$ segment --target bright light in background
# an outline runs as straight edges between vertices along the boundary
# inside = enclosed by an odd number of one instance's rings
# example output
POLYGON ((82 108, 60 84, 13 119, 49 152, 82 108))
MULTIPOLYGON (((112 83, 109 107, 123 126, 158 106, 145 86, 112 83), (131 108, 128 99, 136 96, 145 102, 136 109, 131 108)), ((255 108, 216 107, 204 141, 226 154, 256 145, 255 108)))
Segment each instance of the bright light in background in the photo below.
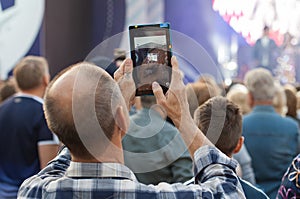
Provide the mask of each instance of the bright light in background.
POLYGON ((300 25, 300 1, 296 0, 213 0, 213 9, 218 12, 223 18, 236 32, 240 33, 246 40, 250 44, 254 44, 257 39, 261 37, 262 31, 265 25, 269 26, 271 31, 271 37, 275 40, 278 45, 280 45, 282 41, 283 35, 288 32, 295 37, 298 38, 300 37, 300 29, 298 28, 300 25))
POLYGON ((238 66, 236 62, 235 61, 232 61, 228 62, 225 66, 224 64, 224 68, 226 68, 228 70, 233 71, 237 70, 238 66))
POLYGON ((226 78, 224 82, 226 86, 228 86, 232 84, 232 80, 230 78, 226 78))
POLYGON ((222 72, 223 76, 227 82, 227 83, 231 84, 231 79, 237 75, 238 66, 237 61, 238 42, 237 37, 236 35, 232 35, 231 40, 229 45, 216 35, 214 35, 213 37, 212 35, 213 46, 217 56, 218 63, 222 72))
POLYGON ((226 47, 227 46, 223 45, 220 44, 217 48, 217 53, 218 63, 222 63, 227 61, 228 59, 227 55, 226 54, 226 47))

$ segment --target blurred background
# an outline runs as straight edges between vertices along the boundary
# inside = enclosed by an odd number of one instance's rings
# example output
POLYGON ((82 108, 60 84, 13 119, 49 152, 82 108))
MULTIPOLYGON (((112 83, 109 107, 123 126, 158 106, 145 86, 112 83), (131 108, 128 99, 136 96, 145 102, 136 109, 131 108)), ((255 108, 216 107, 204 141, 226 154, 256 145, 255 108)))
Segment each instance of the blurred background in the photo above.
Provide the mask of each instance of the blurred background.
MULTIPOLYGON (((201 60, 196 63, 182 64, 181 69, 185 72, 187 82, 192 81, 199 77, 200 73, 209 73, 229 85, 233 80, 242 79, 246 71, 257 66, 252 57, 256 41, 262 36, 265 25, 270 28, 270 37, 275 41, 278 52, 276 63, 271 69, 276 78, 283 83, 295 83, 300 82, 300 47, 299 43, 300 29, 300 0, 164 0, 0 0, 0 73, 1 79, 6 79, 17 62, 25 55, 40 55, 46 57, 50 66, 50 72, 52 76, 71 64, 84 60, 95 47, 105 40, 128 29, 128 25, 165 22, 170 22, 172 30, 177 31, 198 45, 202 47, 209 57, 209 61, 201 60)), ((124 34, 114 39, 115 46, 107 48, 108 59, 113 59, 114 54, 113 49, 117 47, 125 50, 128 57, 128 36, 124 34)), ((197 57, 200 52, 191 47, 184 46, 185 53, 192 57, 197 57)), ((175 35, 174 41, 181 35, 175 35)), ((176 48, 182 48, 178 44, 176 48)))

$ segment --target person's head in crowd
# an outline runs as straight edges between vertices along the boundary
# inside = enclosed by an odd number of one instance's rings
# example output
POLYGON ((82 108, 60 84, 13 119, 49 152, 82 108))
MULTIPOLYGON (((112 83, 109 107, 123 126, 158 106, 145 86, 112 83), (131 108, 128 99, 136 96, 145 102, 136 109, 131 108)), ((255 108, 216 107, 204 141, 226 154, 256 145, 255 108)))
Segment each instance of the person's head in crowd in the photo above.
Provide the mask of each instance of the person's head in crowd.
POLYGON ((43 98, 44 92, 49 82, 50 78, 48 64, 45 58, 36 56, 28 56, 24 58, 16 65, 16 66, 13 71, 13 75, 15 79, 18 88, 21 92, 33 94, 43 98))
POLYGON ((292 91, 295 95, 297 94, 297 90, 295 86, 291 84, 286 84, 283 86, 285 90, 288 89, 292 91))
POLYGON ((246 73, 244 80, 245 86, 248 88, 249 92, 249 103, 251 107, 255 106, 256 105, 273 105, 273 99, 275 95, 275 91, 276 91, 273 77, 270 71, 266 69, 262 68, 257 68, 251 70, 246 73))
MULTIPOLYGON (((300 91, 297 91, 296 95, 297 99, 297 111, 300 110, 300 91)), ((298 115, 299 115, 299 114, 298 113, 298 115)))
POLYGON ((198 80, 198 82, 202 83, 207 84, 213 87, 216 93, 216 95, 221 95, 222 93, 222 91, 220 87, 217 83, 215 78, 212 75, 208 74, 204 74, 200 76, 198 80))
POLYGON ((13 95, 17 92, 15 82, 16 81, 12 78, 4 82, 2 86, 0 88, 0 103, 7 99, 13 95))
POLYGON ((248 100, 249 100, 248 95, 248 90, 244 85, 240 84, 235 84, 237 85, 232 86, 226 96, 227 98, 228 99, 233 102, 237 105, 238 105, 243 115, 248 114, 251 110, 248 100))
POLYGON ((186 88, 188 102, 191 115, 192 116, 194 115, 194 111, 198 108, 197 107, 201 105, 205 102, 212 97, 217 96, 219 91, 214 87, 209 84, 197 82, 196 83, 192 83, 187 85, 186 88))
MULTIPOLYGON (((240 87, 244 86, 244 83, 241 81, 243 80, 237 79, 232 79, 232 80, 231 84, 225 87, 226 95, 232 88, 245 89, 240 87)), ((225 85, 225 82, 224 83, 225 85)))
POLYGON ((154 110, 161 115, 163 119, 167 119, 165 118, 165 114, 162 111, 158 106, 154 106, 156 105, 156 99, 154 95, 143 95, 139 97, 141 105, 141 108, 148 109, 150 109, 154 110))
POLYGON ((287 111, 286 115, 291 117, 293 118, 297 118, 297 98, 295 94, 292 90, 285 88, 284 91, 286 96, 287 104, 286 102, 287 107, 287 111))
POLYGON ((117 84, 108 73, 101 68, 95 65, 89 63, 83 62, 70 67, 58 74, 50 83, 46 91, 45 97, 44 108, 47 122, 49 127, 69 149, 71 153, 73 161, 90 162, 96 162, 104 160, 113 162, 117 161, 124 162, 123 157, 120 156, 117 150, 121 148, 120 144, 122 137, 125 133, 129 125, 129 117, 125 101, 117 84))
POLYGON ((279 83, 275 83, 275 95, 273 101, 273 105, 277 113, 283 116, 285 116, 287 111, 287 107, 286 105, 287 101, 286 96, 284 90, 284 89, 279 83))
POLYGON ((242 136, 242 115, 240 111, 238 106, 224 97, 220 96, 217 96, 210 99, 202 105, 195 110, 194 116, 194 120, 199 129, 207 136, 210 141, 215 142, 216 140, 215 146, 228 156, 232 157, 233 154, 238 152, 241 148, 243 144, 244 139, 242 136))
POLYGON ((140 96, 141 104, 143 108, 150 109, 155 103, 156 105, 156 100, 155 96, 151 95, 142 95, 144 96, 140 96))

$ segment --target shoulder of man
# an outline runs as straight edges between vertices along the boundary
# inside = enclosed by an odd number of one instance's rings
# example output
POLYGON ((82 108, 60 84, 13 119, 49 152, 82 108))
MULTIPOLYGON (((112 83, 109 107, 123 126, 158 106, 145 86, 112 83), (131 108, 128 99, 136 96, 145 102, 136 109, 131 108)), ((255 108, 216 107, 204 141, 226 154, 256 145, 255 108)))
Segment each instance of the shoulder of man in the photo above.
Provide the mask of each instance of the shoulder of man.
POLYGON ((246 198, 264 199, 269 199, 269 198, 261 189, 257 188, 250 183, 240 178, 238 178, 245 194, 246 198))

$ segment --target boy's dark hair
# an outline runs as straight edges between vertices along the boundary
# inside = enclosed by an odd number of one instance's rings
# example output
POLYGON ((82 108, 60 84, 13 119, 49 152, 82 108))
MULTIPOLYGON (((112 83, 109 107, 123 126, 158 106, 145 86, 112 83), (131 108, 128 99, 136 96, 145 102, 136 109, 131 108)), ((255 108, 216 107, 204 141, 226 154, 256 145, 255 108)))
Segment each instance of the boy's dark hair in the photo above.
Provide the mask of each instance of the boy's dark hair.
POLYGON ((212 98, 205 103, 201 106, 197 108, 194 114, 194 119, 198 127, 207 137, 211 141, 216 144, 214 145, 228 156, 231 156, 238 143, 240 137, 242 132, 242 116, 238 106, 224 97, 220 96, 212 98), (217 140, 211 140, 215 138, 217 140))

